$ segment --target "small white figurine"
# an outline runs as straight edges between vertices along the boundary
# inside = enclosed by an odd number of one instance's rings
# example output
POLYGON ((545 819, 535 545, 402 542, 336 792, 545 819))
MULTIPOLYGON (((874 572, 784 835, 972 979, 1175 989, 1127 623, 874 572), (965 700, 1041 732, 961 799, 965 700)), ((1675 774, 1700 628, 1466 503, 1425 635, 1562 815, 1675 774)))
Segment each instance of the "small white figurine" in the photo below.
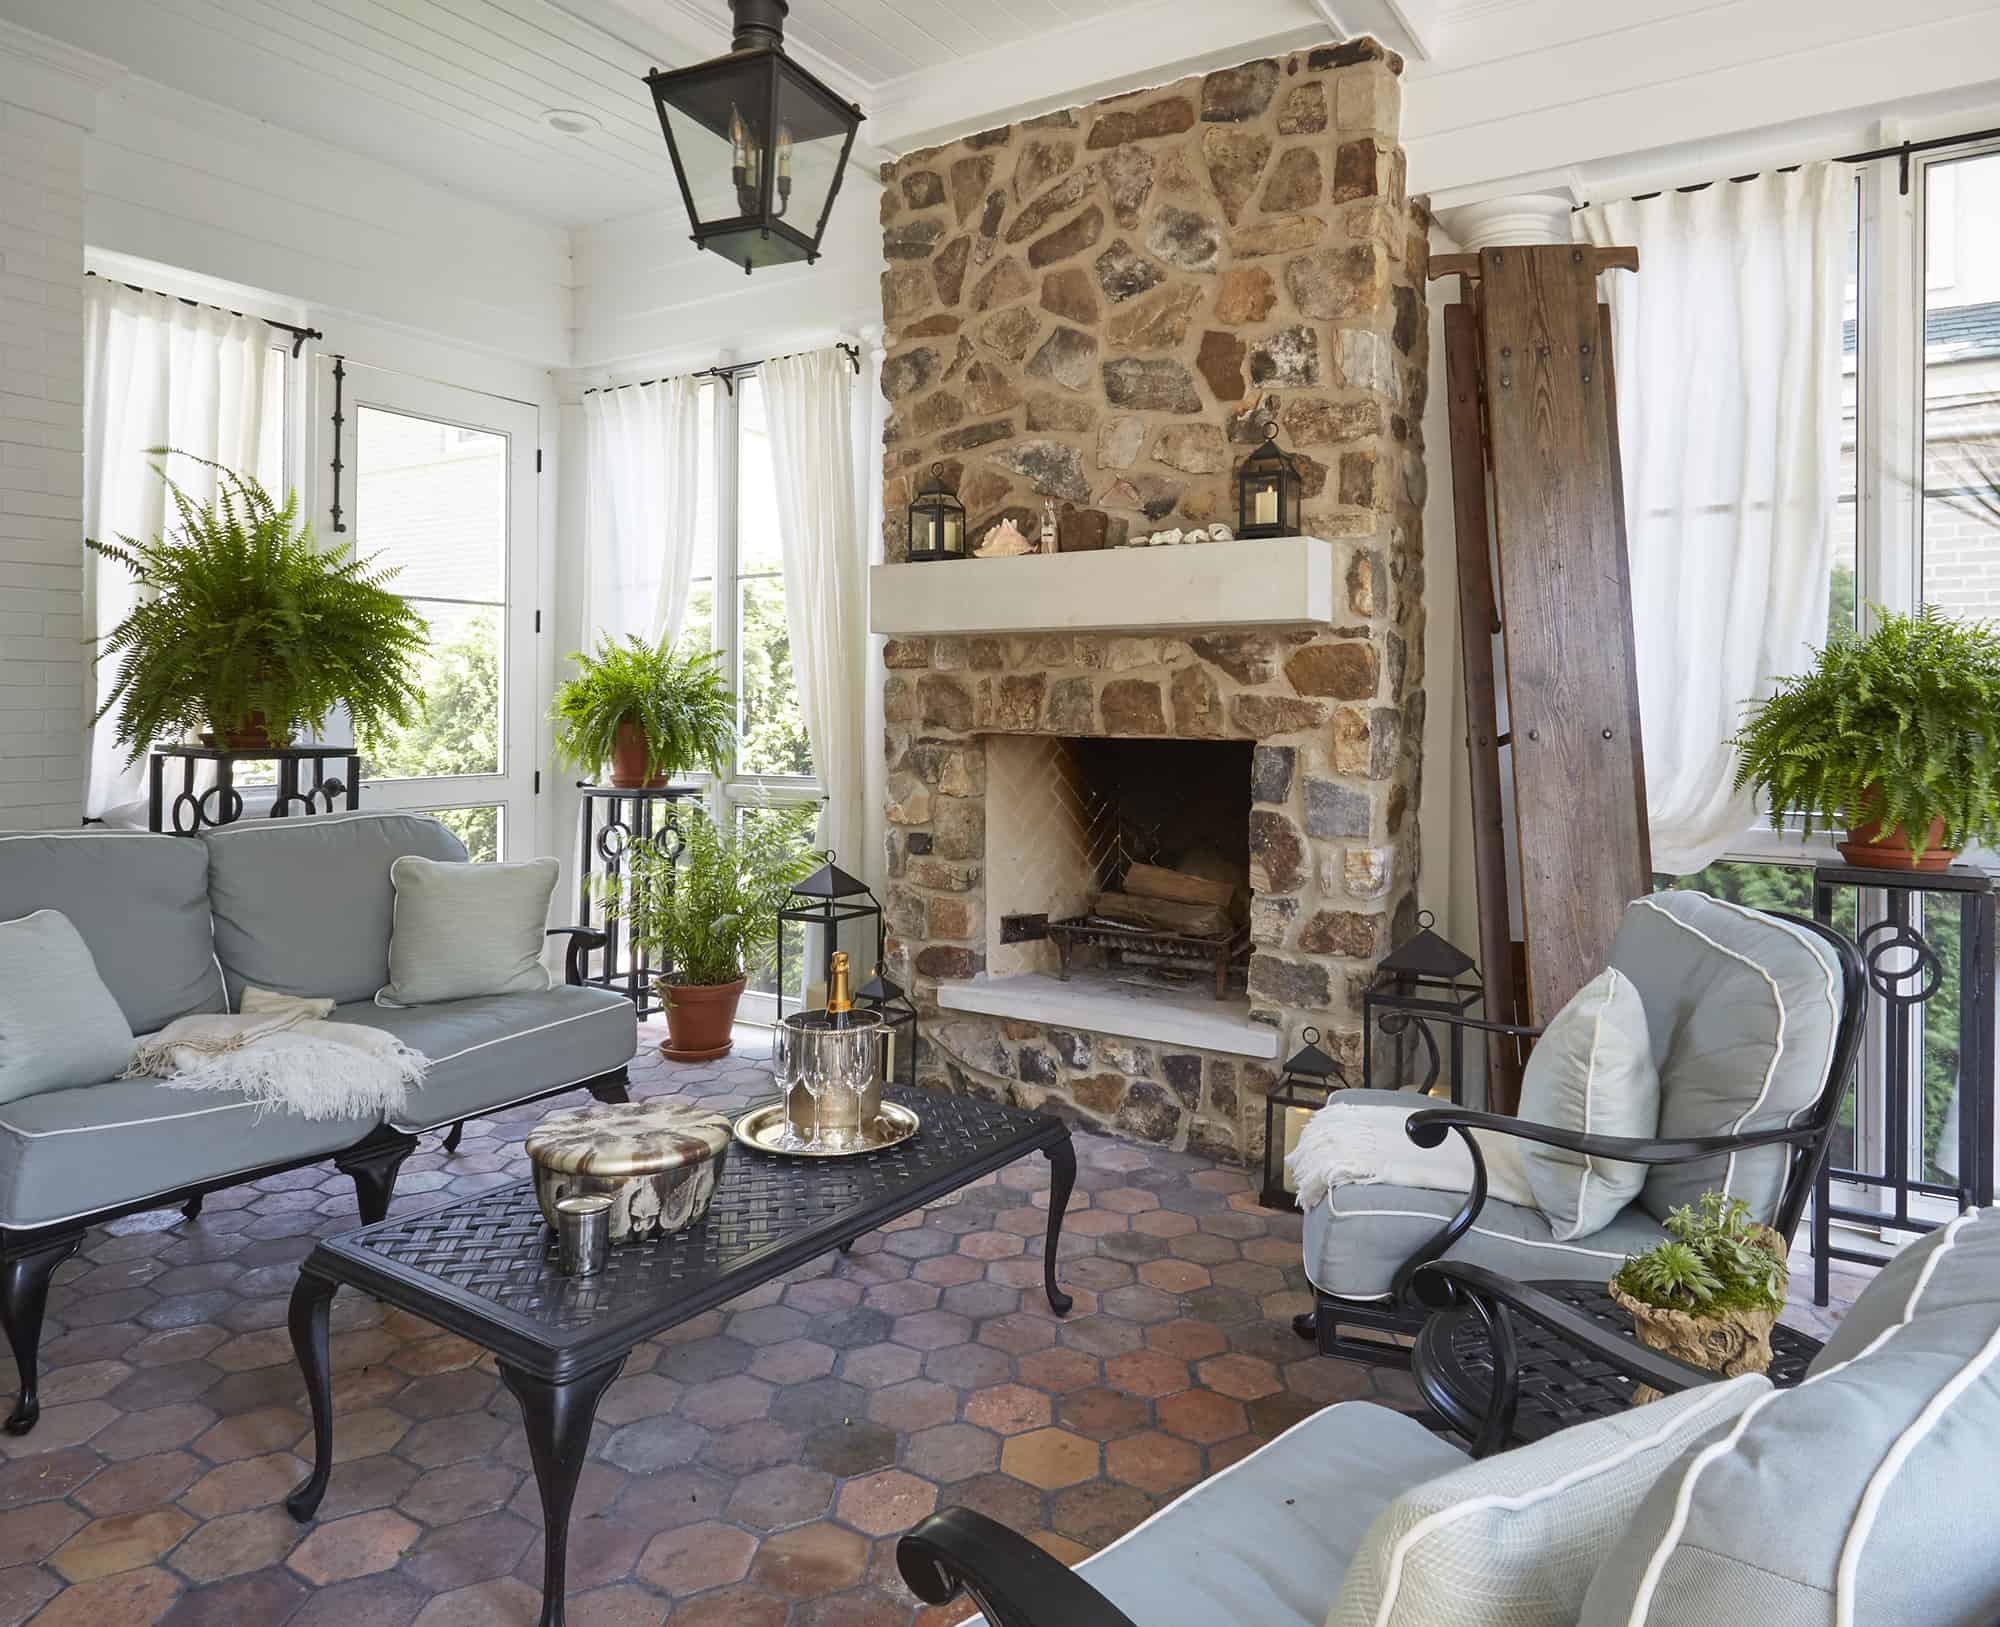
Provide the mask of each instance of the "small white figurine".
POLYGON ((980 545, 975 550, 975 557, 988 558, 1021 556, 1034 553, 1037 549, 1021 532, 1012 519, 1008 517, 989 529, 980 545))
POLYGON ((1223 542, 1234 540, 1233 530, 1228 525, 1219 522, 1209 527, 1209 540, 1216 542, 1223 542))
POLYGON ((1203 528, 1196 528, 1187 531, 1181 540, 1186 544, 1200 544, 1208 542, 1211 536, 1210 530, 1203 528))
POLYGON ((1183 532, 1178 529, 1167 529, 1153 534, 1152 541, 1152 546, 1170 546, 1179 545, 1183 540, 1183 532))
POLYGON ((1058 521, 1055 503, 1052 498, 1045 501, 1040 534, 1040 553, 1052 555, 1058 552, 1058 521))

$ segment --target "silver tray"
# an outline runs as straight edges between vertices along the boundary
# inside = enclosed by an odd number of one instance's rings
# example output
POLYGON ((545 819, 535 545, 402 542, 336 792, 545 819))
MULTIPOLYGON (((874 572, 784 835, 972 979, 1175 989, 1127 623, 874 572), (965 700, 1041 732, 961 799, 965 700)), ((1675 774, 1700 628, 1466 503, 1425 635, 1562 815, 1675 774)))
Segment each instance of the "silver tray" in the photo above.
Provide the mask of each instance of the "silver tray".
POLYGON ((788 1126, 783 1099, 748 1110, 734 1121, 735 1140, 756 1151, 781 1156, 817 1159, 851 1157, 894 1147, 917 1135, 921 1121, 912 1109, 886 1101, 878 1118, 873 1122, 860 1145, 842 1149, 825 1148, 815 1149, 781 1144, 788 1126))

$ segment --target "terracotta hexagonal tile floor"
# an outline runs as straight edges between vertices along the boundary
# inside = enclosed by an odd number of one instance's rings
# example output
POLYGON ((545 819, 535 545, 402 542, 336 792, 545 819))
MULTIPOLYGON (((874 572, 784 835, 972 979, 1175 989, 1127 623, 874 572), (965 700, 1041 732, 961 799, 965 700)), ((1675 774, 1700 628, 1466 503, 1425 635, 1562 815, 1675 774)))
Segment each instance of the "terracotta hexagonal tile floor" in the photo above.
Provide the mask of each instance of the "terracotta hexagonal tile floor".
MULTIPOLYGON (((1407 1378, 1320 1359, 1291 1335, 1288 1318, 1310 1300, 1298 1259, 1299 1218, 1258 1209, 1244 1171, 1100 1137, 1081 1135, 1062 1274, 1078 1303, 1068 1319, 1053 1318, 1040 1293, 1048 1166, 1028 1160, 637 1349, 604 1400, 572 1520, 570 1620, 598 1627, 941 1627, 964 1612, 921 1612, 896 1577, 895 1538, 934 1507, 976 1508, 1073 1563, 1319 1406, 1359 1398, 1416 1408, 1407 1378)), ((515 1627, 535 1620, 541 1563, 541 1514, 515 1404, 498 1383, 493 1358, 417 1319, 343 1290, 333 1306, 337 1462, 318 1523, 300 1529, 281 1510, 311 1432, 283 1321, 295 1268, 317 1239, 355 1225, 351 1183, 319 1165, 210 1197, 198 1222, 164 1210, 97 1229, 59 1274, 44 1335, 44 1418, 29 1438, 0 1438, 0 1623, 71 1627, 256 1623, 256 1627, 515 1627)), ((406 1165, 395 1209, 409 1212, 523 1176, 521 1142, 548 1105, 473 1120, 455 1157, 431 1142, 406 1165)), ((669 1067, 647 1041, 632 1069, 636 1096, 672 1094, 727 1110, 765 1093, 763 1040, 744 1031, 744 1054, 716 1065, 669 1067)))

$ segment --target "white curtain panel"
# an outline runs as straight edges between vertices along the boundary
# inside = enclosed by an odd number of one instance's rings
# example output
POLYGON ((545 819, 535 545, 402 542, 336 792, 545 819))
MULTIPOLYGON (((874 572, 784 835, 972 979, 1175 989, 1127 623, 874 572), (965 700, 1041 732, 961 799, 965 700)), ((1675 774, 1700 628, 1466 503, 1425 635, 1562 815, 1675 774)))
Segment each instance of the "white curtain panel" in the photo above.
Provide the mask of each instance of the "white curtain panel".
POLYGON ((583 397, 588 454, 585 643, 593 646, 599 634, 677 639, 685 611, 694 560, 700 478, 699 383, 684 377, 591 392, 583 397))
POLYGON ((1769 694, 1778 677, 1798 671, 1825 636, 1838 487, 1843 307, 1851 170, 1820 162, 1795 171, 1589 208, 1573 216, 1579 241, 1639 248, 1640 271, 1608 274, 1653 860, 1663 874, 1692 874, 1720 856, 1755 819, 1750 795, 1734 793, 1735 755, 1726 744, 1751 701, 1769 694))
MULTIPOLYGON (((173 510, 147 449, 165 445, 212 460, 240 473, 255 474, 263 432, 267 370, 281 366, 273 347, 273 330, 262 322, 90 276, 85 279, 85 465, 83 515, 85 536, 108 541, 122 535, 144 540, 163 534, 173 510)), ((128 768, 115 740, 115 716, 88 728, 85 814, 114 823, 131 823, 145 807, 145 763, 128 768)), ((107 634, 137 602, 138 593, 126 568, 86 550, 84 628, 93 639, 107 634)), ((167 459, 167 471, 199 503, 214 499, 215 473, 186 458, 167 459)), ((86 723, 115 681, 115 666, 86 662, 86 723)))
POLYGON ((861 475, 866 417, 850 358, 838 348, 775 359, 761 368, 773 461, 793 663, 814 763, 828 800, 819 839, 853 872, 864 871, 866 768, 870 750, 864 738, 869 645, 866 606, 867 522, 870 509, 861 475))

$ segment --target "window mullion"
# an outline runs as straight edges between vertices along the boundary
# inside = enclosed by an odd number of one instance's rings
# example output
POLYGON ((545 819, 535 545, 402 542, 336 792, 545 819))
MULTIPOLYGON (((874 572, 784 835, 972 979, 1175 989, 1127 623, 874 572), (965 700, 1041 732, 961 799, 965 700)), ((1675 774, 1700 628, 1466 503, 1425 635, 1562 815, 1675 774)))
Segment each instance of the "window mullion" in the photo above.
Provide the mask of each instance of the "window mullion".
POLYGON ((1858 588, 1861 629, 1873 630, 1872 603, 1906 614, 1917 609, 1921 591, 1920 528, 1922 489, 1923 294, 1919 186, 1903 194, 1893 162, 1871 164, 1863 183, 1867 214, 1861 300, 1863 389, 1857 474, 1867 482, 1858 588))

